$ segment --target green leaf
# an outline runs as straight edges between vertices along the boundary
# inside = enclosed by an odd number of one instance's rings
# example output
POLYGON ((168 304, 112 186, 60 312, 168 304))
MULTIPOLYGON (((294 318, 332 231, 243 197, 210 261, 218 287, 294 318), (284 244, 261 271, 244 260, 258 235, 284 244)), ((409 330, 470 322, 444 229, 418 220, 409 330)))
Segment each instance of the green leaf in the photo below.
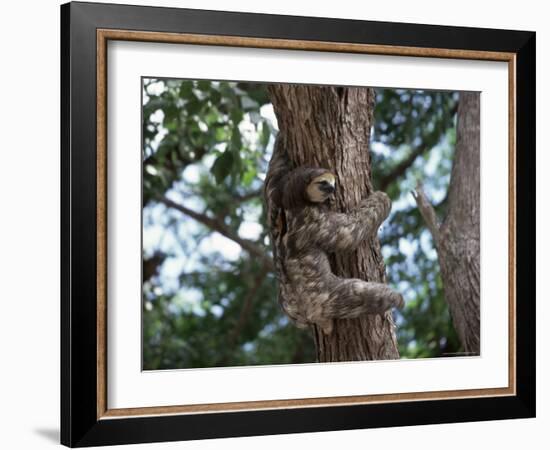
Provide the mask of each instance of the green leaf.
POLYGON ((230 117, 234 125, 237 126, 243 119, 243 115, 244 117, 243 111, 240 109, 232 109, 229 114, 230 114, 230 117))
POLYGON ((182 81, 179 91, 179 96, 182 98, 186 98, 192 95, 192 90, 193 88, 192 81, 182 81))
POLYGON ((224 127, 219 126, 221 127, 216 127, 214 133, 215 140, 218 142, 226 142, 229 136, 228 130, 224 127))
POLYGON ((233 157, 232 168, 233 175, 235 180, 238 179, 243 167, 243 161, 238 147, 232 147, 231 149, 233 157))
POLYGON ((211 169, 211 172, 214 176, 217 184, 221 184, 230 173, 231 173, 234 162, 234 155, 229 151, 224 151, 215 161, 211 169))
POLYGON ((266 148, 268 144, 271 134, 271 130, 266 120, 262 124, 262 129, 260 137, 260 143, 263 148, 266 148))
POLYGON ((253 165, 249 165, 246 171, 242 177, 242 184, 247 187, 249 187, 254 179, 256 178, 257 172, 254 166, 253 165))
POLYGON ((201 111, 203 104, 199 99, 193 92, 189 97, 188 101, 185 106, 184 109, 187 114, 187 116, 192 116, 197 114, 201 111))
POLYGON ((242 145, 242 141, 241 137, 240 130, 235 126, 232 131, 231 140, 231 146, 237 151, 241 150, 242 145))
POLYGON ((198 90, 199 89, 203 91, 209 91, 211 86, 211 82, 209 81, 203 80, 199 80, 197 83, 198 90))
POLYGON ((221 100, 221 95, 219 91, 212 89, 210 92, 210 101, 211 101, 213 105, 219 105, 219 104, 221 100))

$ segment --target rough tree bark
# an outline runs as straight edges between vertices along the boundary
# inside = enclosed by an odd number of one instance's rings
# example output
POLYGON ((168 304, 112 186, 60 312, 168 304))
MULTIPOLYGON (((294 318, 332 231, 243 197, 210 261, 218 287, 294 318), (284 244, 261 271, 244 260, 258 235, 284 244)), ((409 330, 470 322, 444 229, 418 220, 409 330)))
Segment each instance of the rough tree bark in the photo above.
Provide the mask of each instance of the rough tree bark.
POLYGON ((448 304, 454 325, 465 352, 472 354, 479 354, 480 348, 480 128, 480 93, 460 93, 457 121, 457 141, 448 195, 448 212, 440 226, 434 210, 421 187, 418 187, 415 197, 420 211, 431 233, 437 250, 446 301, 448 304))
MULTIPOLYGON (((280 135, 294 167, 305 165, 329 169, 337 176, 335 207, 338 211, 345 212, 352 210, 373 191, 369 151, 370 130, 373 121, 374 93, 372 89, 360 88, 325 87, 286 85, 272 85, 269 90, 273 106, 278 120, 280 135)), ((318 360, 322 362, 392 359, 399 358, 394 325, 390 311, 383 316, 366 316, 355 319, 336 320, 331 335, 325 335, 319 327, 312 325, 318 360)), ((360 278, 369 281, 385 282, 385 269, 378 239, 374 238, 371 242, 364 242, 356 252, 334 255, 331 261, 333 272, 342 277, 360 278)))

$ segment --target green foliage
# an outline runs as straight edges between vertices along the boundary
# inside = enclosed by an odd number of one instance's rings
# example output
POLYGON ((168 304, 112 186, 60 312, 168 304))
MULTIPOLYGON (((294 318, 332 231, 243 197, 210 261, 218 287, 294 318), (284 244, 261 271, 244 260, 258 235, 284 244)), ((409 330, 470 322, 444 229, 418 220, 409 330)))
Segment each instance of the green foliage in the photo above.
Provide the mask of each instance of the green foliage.
POLYGON ((444 92, 392 89, 378 89, 373 140, 373 147, 383 143, 384 152, 373 152, 373 176, 378 184, 387 183, 384 189, 390 196, 394 205, 392 214, 382 229, 381 238, 389 283, 405 295, 406 305, 404 310, 397 312, 398 338, 400 355, 404 358, 434 357, 450 355, 461 350, 457 335, 453 327, 445 300, 435 248, 410 192, 421 181, 426 192, 437 202, 436 210, 440 217, 444 217, 445 202, 450 175, 456 137, 455 125, 458 94, 450 92, 444 92), (400 172, 400 165, 409 158, 412 153, 418 155, 405 172, 400 172))
MULTIPOLYGON (((265 84, 217 81, 144 79, 143 84, 143 312, 143 369, 160 369, 313 362, 315 358, 313 342, 308 330, 299 330, 283 315, 278 304, 275 278, 258 254, 270 255, 270 246, 261 196, 263 181, 272 149, 276 125, 265 84), (167 204, 166 198, 196 213, 198 220, 167 204), (234 241, 241 239, 259 251, 254 255, 234 241)), ((384 182, 394 204, 394 212, 381 234, 390 283, 404 293, 409 305, 398 317, 400 353, 405 357, 436 356, 459 349, 444 300, 437 261, 431 240, 413 203, 407 199, 417 180, 423 179, 426 191, 434 196, 443 210, 454 147, 454 121, 457 95, 451 93, 379 89, 373 143, 373 174, 376 183, 384 182), (409 167, 394 177, 396 170, 415 152, 419 155, 409 167)))
POLYGON ((223 184, 229 177, 231 186, 237 186, 245 176, 249 185, 256 174, 254 170, 258 165, 258 160, 262 157, 270 135, 270 124, 259 112, 261 106, 268 102, 267 93, 261 94, 256 86, 243 83, 239 83, 186 80, 164 80, 144 79, 143 131, 144 149, 143 180, 144 204, 155 198, 163 195, 175 182, 180 181, 181 173, 187 166, 202 161, 206 155, 215 156, 215 161, 210 170, 218 184, 223 184), (262 132, 262 138, 253 143, 248 142, 243 138, 239 125, 243 123, 245 114, 249 115, 254 127, 262 132))
POLYGON ((241 249, 236 258, 228 258, 227 242, 220 238, 200 248, 215 233, 207 224, 196 221, 162 204, 162 198, 170 197, 211 219, 235 235, 245 239, 269 256, 269 243, 260 193, 272 145, 272 118, 262 114, 262 107, 269 104, 265 85, 206 81, 145 79, 143 89, 143 126, 144 272, 148 268, 143 287, 143 369, 156 369, 312 362, 315 358, 313 344, 308 332, 296 329, 282 313, 276 300, 277 292, 274 277, 257 259, 241 249), (259 224, 260 231, 252 239, 242 229, 252 223, 259 224), (155 239, 150 239, 160 227, 163 232, 155 239), (148 262, 157 263, 153 270, 148 262))

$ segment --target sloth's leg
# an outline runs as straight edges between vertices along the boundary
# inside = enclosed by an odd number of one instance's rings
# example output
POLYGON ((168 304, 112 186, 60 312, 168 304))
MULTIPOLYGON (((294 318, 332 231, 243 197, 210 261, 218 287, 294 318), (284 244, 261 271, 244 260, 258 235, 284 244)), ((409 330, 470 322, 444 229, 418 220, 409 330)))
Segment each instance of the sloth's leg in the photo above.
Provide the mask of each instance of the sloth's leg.
POLYGON ((354 318, 366 314, 381 314, 394 307, 401 308, 405 305, 402 295, 383 283, 369 282, 357 279, 344 279, 335 285, 323 303, 321 315, 326 319, 331 318, 337 319, 354 318))

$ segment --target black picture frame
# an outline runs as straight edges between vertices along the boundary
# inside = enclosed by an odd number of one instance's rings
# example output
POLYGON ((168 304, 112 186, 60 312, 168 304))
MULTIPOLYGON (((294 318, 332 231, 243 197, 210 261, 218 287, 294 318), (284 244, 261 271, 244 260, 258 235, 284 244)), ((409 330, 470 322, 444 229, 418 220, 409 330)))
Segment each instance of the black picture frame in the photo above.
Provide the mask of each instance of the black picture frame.
POLYGON ((535 76, 535 32, 270 15, 76 2, 61 6, 61 443, 72 447, 320 431, 535 417, 535 76), (98 417, 98 407, 97 256, 97 149, 96 126, 97 82, 96 77, 97 29, 130 30, 164 33, 183 33, 310 41, 511 53, 515 54, 515 86, 516 126, 515 130, 516 188, 516 334, 515 395, 488 397, 262 410, 130 417, 113 419, 98 417))

